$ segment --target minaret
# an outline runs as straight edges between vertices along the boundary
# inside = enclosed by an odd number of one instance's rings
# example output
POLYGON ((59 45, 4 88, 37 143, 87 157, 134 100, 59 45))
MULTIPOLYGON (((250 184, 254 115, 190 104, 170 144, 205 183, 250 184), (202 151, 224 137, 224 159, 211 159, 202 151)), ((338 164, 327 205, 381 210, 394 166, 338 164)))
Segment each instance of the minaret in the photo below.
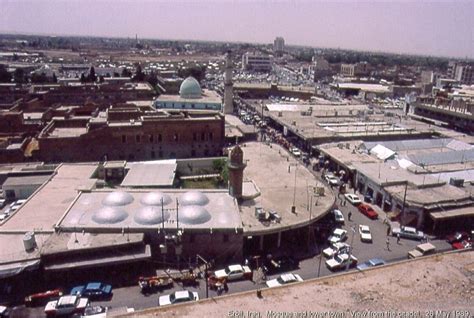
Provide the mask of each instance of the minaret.
POLYGON ((239 145, 236 145, 229 153, 228 163, 229 179, 229 194, 234 197, 238 199, 242 198, 243 180, 243 172, 246 166, 243 160, 243 152, 239 145))
POLYGON ((224 114, 232 114, 234 110, 233 101, 233 90, 232 75, 233 67, 231 57, 231 53, 229 50, 226 54, 226 56, 225 60, 226 60, 225 66, 224 99, 224 114))

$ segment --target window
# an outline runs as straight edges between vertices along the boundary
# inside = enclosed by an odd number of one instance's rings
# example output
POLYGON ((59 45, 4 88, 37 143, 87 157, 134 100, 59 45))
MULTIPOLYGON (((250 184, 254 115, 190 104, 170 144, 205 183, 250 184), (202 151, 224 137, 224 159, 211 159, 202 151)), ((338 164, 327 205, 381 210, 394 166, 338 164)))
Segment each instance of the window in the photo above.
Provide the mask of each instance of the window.
POLYGON ((191 156, 194 157, 196 156, 196 152, 193 148, 191 151, 191 156))
POLYGON ((158 154, 159 156, 159 158, 163 158, 163 152, 160 150, 158 154))
POLYGON ((176 132, 173 136, 173 140, 176 141, 178 141, 179 137, 179 136, 176 132))
POLYGON ((193 108, 195 108, 195 104, 191 104, 191 108, 195 109, 193 108))
POLYGON ((209 132, 209 140, 212 141, 213 139, 213 133, 211 132, 209 132))
POLYGON ((161 142, 162 140, 162 135, 160 134, 158 134, 158 142, 161 142))
POLYGON ((127 136, 126 135, 122 135, 122 143, 126 143, 127 139, 127 136))
POLYGON ((153 143, 154 139, 154 137, 155 136, 151 135, 149 137, 149 142, 152 143, 153 143))
POLYGON ((196 141, 197 139, 197 135, 194 131, 193 136, 193 141, 196 141))
POLYGON ((204 141, 205 139, 205 134, 203 131, 201 134, 201 141, 204 141))
POLYGON ((141 136, 140 135, 136 135, 136 142, 139 143, 140 143, 141 139, 141 136))
POLYGON ((151 151, 151 158, 154 159, 155 159, 155 151, 151 151))

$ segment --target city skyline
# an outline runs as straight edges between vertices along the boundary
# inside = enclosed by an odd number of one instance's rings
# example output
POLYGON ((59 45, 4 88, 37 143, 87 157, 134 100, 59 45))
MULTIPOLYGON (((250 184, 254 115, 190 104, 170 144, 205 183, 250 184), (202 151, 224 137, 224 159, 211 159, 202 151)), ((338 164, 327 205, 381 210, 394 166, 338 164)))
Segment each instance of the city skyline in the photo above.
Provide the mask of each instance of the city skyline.
POLYGON ((0 24, 0 33, 50 34, 55 35, 120 37, 134 37, 137 33, 139 38, 254 43, 272 43, 276 36, 284 36, 286 44, 327 48, 335 48, 405 54, 430 55, 463 58, 474 58, 473 18, 474 3, 465 1, 451 2, 444 1, 432 2, 397 1, 393 2, 377 1, 366 2, 356 1, 341 1, 336 3, 299 1, 176 1, 141 1, 137 3, 126 0, 117 2, 103 1, 16 1, 0 0, 3 14, 0 24), (446 20, 447 16, 456 18, 446 20))
POLYGON ((369 2, 351 1, 328 2, 288 1, 175 1, 143 1, 132 2, 128 0, 115 2, 105 1, 18 1, 0 0, 3 14, 0 24, 0 32, 81 36, 132 37, 166 39, 228 42, 271 43, 276 36, 283 36, 289 45, 347 49, 405 54, 414 54, 466 58, 474 58, 474 23, 472 17, 474 3, 466 1, 450 2, 373 1, 369 2), (456 19, 446 19, 447 15, 456 19))

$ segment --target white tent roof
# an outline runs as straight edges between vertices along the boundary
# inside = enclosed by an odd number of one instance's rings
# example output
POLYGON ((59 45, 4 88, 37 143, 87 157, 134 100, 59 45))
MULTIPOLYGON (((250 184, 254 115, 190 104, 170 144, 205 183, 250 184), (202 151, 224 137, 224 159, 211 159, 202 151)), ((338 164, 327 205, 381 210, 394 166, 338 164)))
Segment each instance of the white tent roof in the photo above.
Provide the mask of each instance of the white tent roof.
POLYGON ((377 157, 378 158, 382 160, 386 160, 394 156, 395 154, 395 152, 391 150, 380 144, 377 144, 376 146, 371 149, 370 150, 370 154, 375 154, 377 157))

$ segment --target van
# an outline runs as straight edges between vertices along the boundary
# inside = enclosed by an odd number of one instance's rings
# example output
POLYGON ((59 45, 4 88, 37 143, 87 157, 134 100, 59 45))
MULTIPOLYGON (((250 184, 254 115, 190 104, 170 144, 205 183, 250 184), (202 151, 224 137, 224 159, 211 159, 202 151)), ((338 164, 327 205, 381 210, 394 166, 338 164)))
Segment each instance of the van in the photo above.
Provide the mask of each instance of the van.
POLYGON ((433 244, 429 243, 425 243, 417 245, 416 249, 412 250, 408 252, 408 258, 415 258, 431 254, 435 252, 436 248, 433 244))

